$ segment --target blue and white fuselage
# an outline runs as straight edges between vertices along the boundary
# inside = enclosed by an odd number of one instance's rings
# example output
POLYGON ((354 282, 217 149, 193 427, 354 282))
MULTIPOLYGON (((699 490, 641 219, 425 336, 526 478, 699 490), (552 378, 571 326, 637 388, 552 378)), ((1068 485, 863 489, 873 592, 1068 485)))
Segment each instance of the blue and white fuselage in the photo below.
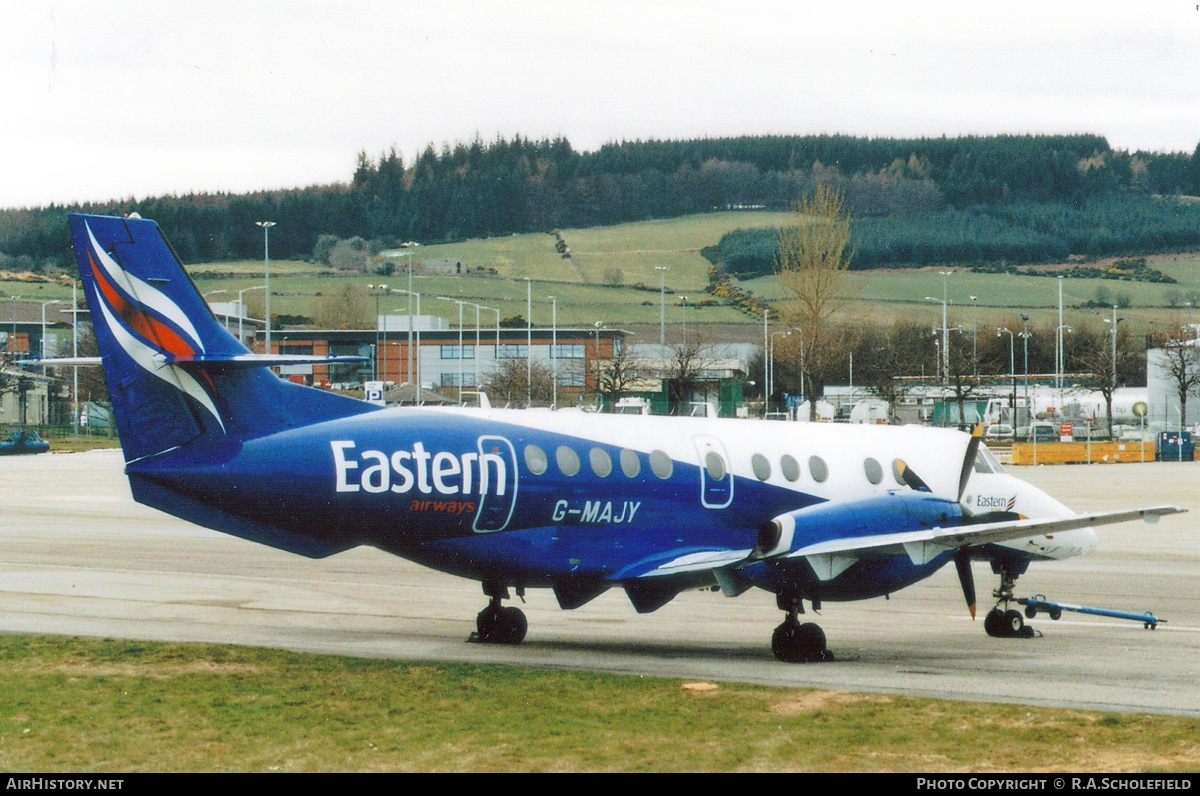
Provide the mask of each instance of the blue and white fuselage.
MULTIPOLYGON (((783 514, 825 504, 825 522, 804 528, 803 544, 816 544, 847 533, 877 534, 879 517, 864 516, 863 499, 894 497, 897 511, 906 497, 919 497, 935 513, 911 518, 911 505, 889 520, 905 529, 959 523, 958 504, 914 493, 897 474, 897 460, 920 473, 932 487, 952 491, 968 440, 963 433, 914 427, 824 426, 727 420, 491 409, 391 409, 318 424, 196 454, 184 448, 128 465, 137 490, 142 479, 230 514, 287 531, 307 541, 310 554, 319 555, 368 544, 447 572, 481 580, 498 579, 516 586, 553 587, 564 579, 616 585, 654 573, 664 588, 714 582, 692 572, 673 578, 658 568, 696 554, 753 550, 762 525, 783 514)), ((828 600, 873 597, 895 591, 930 574, 949 560, 947 554, 917 565, 907 555, 871 557, 868 578, 850 569, 826 583, 810 577, 809 597, 828 600)), ((1052 498, 1001 471, 993 458, 979 457, 966 497, 987 512, 999 509, 1029 516, 1074 516, 1052 498)), ((1089 528, 1006 543, 1015 557, 1056 558, 1085 554, 1096 544, 1093 530, 1089 528)), ((775 582, 780 563, 762 561, 740 569, 745 578, 775 582)), ((787 578, 805 577, 805 562, 789 562, 787 578)))
POLYGON ((975 610, 971 559, 988 559, 1008 584, 1033 560, 1083 555, 1096 545, 1091 525, 1174 513, 1174 506, 1081 516, 1006 473, 975 437, 955 431, 910 427, 852 426, 594 414, 577 410, 381 409, 374 405, 282 381, 269 368, 284 364, 331 362, 340 358, 252 354, 217 322, 153 221, 72 214, 68 220, 135 499, 209 528, 315 558, 367 544, 450 573, 480 580, 493 603, 477 617, 480 639, 517 644, 525 635, 525 617, 499 604, 511 588, 552 588, 563 608, 577 608, 608 588, 623 588, 638 611, 654 611, 684 589, 716 586, 732 597, 754 586, 772 591, 789 617, 776 631, 772 647, 783 660, 816 660, 827 654, 821 629, 795 621, 805 601, 864 599, 897 591, 954 560, 968 604, 975 610))

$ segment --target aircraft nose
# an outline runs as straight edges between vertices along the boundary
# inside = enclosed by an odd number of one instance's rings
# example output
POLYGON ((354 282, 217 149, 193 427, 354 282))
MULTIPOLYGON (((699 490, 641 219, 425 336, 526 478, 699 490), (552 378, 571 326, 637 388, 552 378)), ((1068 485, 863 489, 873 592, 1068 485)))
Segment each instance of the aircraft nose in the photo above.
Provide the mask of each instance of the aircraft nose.
POLYGON ((1078 530, 1080 544, 1084 555, 1089 554, 1095 550, 1098 545, 1098 536, 1095 530, 1090 527, 1078 530))

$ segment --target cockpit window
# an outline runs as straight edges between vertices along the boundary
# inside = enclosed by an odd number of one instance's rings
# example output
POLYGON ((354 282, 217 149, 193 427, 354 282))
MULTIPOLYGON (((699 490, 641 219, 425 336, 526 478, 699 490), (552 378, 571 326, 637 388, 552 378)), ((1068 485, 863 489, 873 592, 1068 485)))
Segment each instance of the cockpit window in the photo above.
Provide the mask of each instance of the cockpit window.
POLYGON ((974 466, 974 471, 981 473, 1005 473, 1006 471, 996 457, 985 445, 981 444, 978 450, 974 466))

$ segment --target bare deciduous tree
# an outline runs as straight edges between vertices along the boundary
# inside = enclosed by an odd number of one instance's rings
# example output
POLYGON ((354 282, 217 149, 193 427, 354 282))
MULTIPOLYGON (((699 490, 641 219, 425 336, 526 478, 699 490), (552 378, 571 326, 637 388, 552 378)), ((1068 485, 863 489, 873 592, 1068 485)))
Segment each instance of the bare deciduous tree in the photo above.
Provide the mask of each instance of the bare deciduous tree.
POLYGON ((633 354, 631 346, 622 344, 619 351, 609 360, 597 360, 595 364, 596 392, 605 399, 609 412, 615 412, 618 401, 634 392, 638 385, 644 382, 650 375, 648 363, 633 354))
POLYGON ((793 205, 792 222, 780 229, 775 271, 785 296, 780 303, 784 322, 798 330, 800 336, 784 349, 784 354, 792 350, 801 361, 803 370, 811 386, 810 420, 816 420, 816 400, 821 396, 826 379, 839 369, 852 336, 848 328, 834 326, 831 321, 846 301, 846 276, 852 255, 850 248, 850 219, 841 194, 829 185, 819 185, 813 195, 793 205))
POLYGON ((1072 336, 1070 356, 1078 371, 1087 374, 1089 384, 1103 396, 1106 406, 1108 436, 1113 438, 1113 399, 1115 391, 1136 372, 1140 363, 1138 354, 1133 349, 1128 328, 1118 327, 1114 348, 1111 333, 1101 334, 1087 327, 1078 327, 1072 336))
POLYGON ((1192 329, 1186 327, 1175 330, 1161 337, 1160 342, 1164 353, 1163 362, 1168 382, 1175 387, 1180 407, 1180 427, 1187 427, 1187 402, 1189 397, 1196 394, 1200 386, 1200 351, 1192 329))
POLYGON ((527 363, 526 358, 500 360, 496 368, 483 379, 482 387, 494 405, 523 406, 529 401, 534 405, 548 406, 553 399, 554 391, 553 377, 550 368, 540 362, 527 363))
POLYGON ((320 329, 354 329, 373 328, 377 325, 370 320, 373 311, 371 298, 362 288, 347 284, 314 297, 312 304, 313 323, 320 329))
POLYGON ((686 414, 685 403, 690 395, 703 381, 703 373, 712 367, 713 359, 712 347, 700 332, 689 331, 683 342, 671 347, 670 359, 665 376, 667 381, 669 410, 672 414, 686 414))

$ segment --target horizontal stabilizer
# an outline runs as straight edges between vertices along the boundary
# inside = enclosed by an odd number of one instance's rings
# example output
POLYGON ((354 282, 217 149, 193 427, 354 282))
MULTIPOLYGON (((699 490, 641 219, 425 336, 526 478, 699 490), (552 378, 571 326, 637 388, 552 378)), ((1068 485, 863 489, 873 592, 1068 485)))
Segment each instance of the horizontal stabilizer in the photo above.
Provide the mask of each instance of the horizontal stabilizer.
MULTIPOLYGON (((166 354, 160 355, 161 363, 214 371, 225 371, 261 367, 272 367, 292 365, 341 364, 368 362, 370 357, 342 355, 297 355, 240 353, 236 354, 199 354, 176 356, 166 354)), ((40 367, 81 366, 92 366, 104 364, 101 357, 72 357, 36 360, 24 360, 19 364, 40 367)))
POLYGON ((81 366, 97 366, 103 364, 102 357, 70 357, 68 358, 40 359, 41 360, 24 360, 19 363, 24 366, 39 367, 58 367, 81 366))
POLYGON ((208 370, 233 370, 260 367, 270 367, 292 365, 334 364, 368 362, 369 358, 360 356, 322 355, 286 355, 245 353, 229 355, 225 354, 197 354, 185 357, 169 358, 169 362, 188 368, 194 368, 208 370))

